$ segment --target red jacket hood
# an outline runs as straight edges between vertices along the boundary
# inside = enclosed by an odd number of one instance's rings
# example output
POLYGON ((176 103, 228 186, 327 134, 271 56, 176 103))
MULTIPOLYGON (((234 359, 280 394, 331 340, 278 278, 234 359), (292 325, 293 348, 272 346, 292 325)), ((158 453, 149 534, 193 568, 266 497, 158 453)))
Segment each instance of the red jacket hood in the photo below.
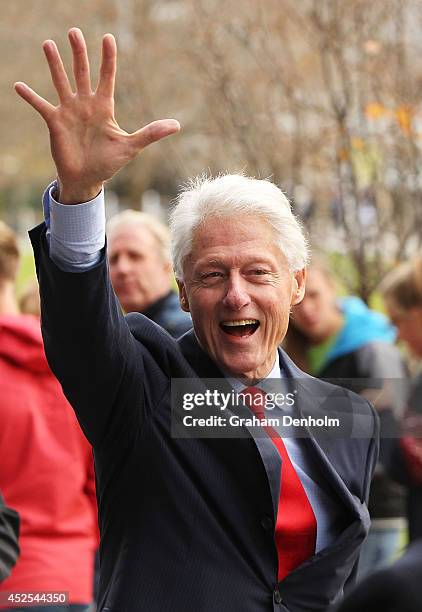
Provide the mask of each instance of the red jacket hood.
POLYGON ((37 373, 46 373, 50 371, 44 352, 39 319, 31 315, 2 315, 0 318, 0 358, 37 373))

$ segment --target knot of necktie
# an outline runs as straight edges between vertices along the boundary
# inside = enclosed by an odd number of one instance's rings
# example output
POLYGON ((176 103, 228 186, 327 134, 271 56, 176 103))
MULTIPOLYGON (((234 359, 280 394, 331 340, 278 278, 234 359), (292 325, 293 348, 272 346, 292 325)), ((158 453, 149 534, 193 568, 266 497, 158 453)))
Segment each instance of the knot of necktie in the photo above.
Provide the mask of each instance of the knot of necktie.
POLYGON ((261 421, 265 418, 265 413, 266 393, 261 389, 255 386, 249 386, 251 387, 246 387, 240 392, 244 402, 261 421))

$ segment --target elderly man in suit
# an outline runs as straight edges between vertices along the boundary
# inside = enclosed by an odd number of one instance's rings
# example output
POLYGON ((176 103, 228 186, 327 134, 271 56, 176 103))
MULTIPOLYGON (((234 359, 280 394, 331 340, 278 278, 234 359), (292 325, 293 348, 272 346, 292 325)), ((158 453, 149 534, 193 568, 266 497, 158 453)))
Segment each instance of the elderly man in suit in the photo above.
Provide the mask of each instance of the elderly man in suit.
POLYGON ((211 612, 322 611, 341 599, 344 589, 353 581, 360 547, 370 525, 366 503, 378 447, 378 422, 372 407, 357 395, 303 375, 278 347, 287 329, 290 307, 303 299, 307 253, 306 241, 283 193, 272 183, 234 175, 195 181, 182 192, 172 217, 173 261, 183 310, 191 312, 194 329, 176 342, 140 313, 123 317, 109 282, 104 245, 103 183, 147 145, 180 129, 176 120, 156 121, 130 135, 114 121, 113 102, 116 49, 112 35, 103 37, 101 72, 95 93, 91 89, 88 58, 82 33, 76 28, 70 31, 76 89, 73 93, 55 43, 47 40, 43 46, 60 102, 56 108, 21 82, 15 90, 44 117, 49 129, 58 179, 44 194, 45 223, 31 231, 42 298, 42 326, 48 358, 78 416, 81 426, 94 448, 101 537, 101 573, 99 610, 133 612, 194 611, 211 612), (216 425, 205 432, 203 418, 191 432, 172 393, 178 383, 206 399, 206 393, 222 392, 231 399, 224 412, 218 398, 204 409, 216 425), (272 395, 279 419, 267 419, 265 410, 274 380, 292 392, 272 395), (278 424, 286 415, 297 421, 301 435, 281 436, 278 424), (321 426, 328 414, 343 424, 342 435, 333 435, 329 427, 321 426))

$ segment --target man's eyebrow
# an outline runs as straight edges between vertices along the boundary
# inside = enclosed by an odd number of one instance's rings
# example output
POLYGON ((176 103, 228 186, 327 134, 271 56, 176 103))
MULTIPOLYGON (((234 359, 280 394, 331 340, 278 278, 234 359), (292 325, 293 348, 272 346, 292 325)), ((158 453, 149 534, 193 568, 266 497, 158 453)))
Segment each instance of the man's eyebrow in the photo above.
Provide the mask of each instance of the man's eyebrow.
MULTIPOLYGON (((200 259, 196 262, 195 267, 213 266, 224 267, 224 268, 228 267, 228 264, 217 258, 210 259, 200 259)), ((256 258, 252 257, 240 266, 242 268, 246 266, 254 265, 259 266, 272 266, 273 264, 272 259, 260 258, 256 258)))
POLYGON ((214 265, 222 267, 225 265, 222 261, 217 258, 212 258, 214 259, 210 259, 198 260, 196 265, 205 266, 210 265, 214 265))

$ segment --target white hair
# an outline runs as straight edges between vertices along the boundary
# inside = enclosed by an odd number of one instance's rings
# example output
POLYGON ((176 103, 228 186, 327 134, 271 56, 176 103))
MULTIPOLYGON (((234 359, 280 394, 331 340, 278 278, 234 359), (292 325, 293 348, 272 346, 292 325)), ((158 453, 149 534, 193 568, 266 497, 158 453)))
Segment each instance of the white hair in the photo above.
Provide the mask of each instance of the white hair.
POLYGON ((161 257, 165 261, 171 262, 170 249, 170 233, 168 227, 151 214, 131 209, 127 209, 122 212, 115 215, 107 222, 107 233, 109 237, 120 228, 130 226, 137 226, 145 228, 149 231, 155 240, 161 257))
POLYGON ((268 180, 260 180, 237 174, 231 175, 227 174, 211 178, 204 175, 191 179, 178 196, 170 217, 171 241, 171 251, 175 275, 179 280, 183 280, 183 263, 191 251, 194 232, 211 216, 235 217, 246 214, 260 216, 270 224, 274 231, 274 241, 288 261, 290 271, 294 272, 300 270, 307 265, 309 256, 308 242, 298 219, 293 215, 289 201, 280 189, 273 183, 268 180))

